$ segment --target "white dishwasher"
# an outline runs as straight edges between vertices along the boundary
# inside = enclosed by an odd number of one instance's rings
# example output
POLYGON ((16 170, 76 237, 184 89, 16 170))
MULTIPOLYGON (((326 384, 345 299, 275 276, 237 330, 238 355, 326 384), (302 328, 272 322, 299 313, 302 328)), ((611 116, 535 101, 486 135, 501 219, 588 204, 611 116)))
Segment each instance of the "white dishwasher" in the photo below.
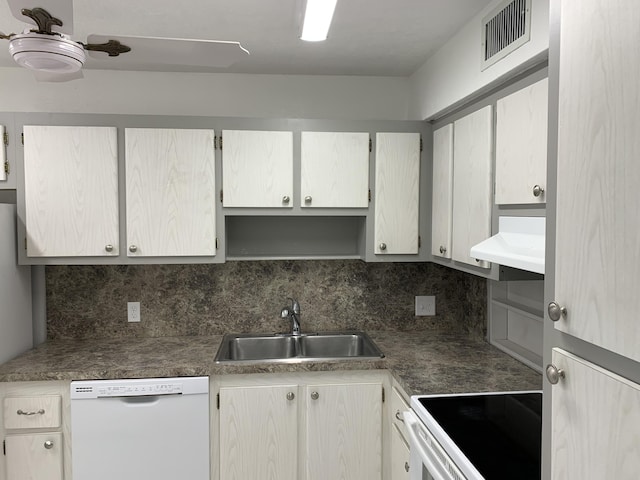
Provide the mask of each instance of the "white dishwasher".
POLYGON ((71 381, 71 411, 72 471, 74 480, 173 480, 177 479, 206 480, 210 479, 209 404, 209 377, 180 377, 170 378, 71 381))

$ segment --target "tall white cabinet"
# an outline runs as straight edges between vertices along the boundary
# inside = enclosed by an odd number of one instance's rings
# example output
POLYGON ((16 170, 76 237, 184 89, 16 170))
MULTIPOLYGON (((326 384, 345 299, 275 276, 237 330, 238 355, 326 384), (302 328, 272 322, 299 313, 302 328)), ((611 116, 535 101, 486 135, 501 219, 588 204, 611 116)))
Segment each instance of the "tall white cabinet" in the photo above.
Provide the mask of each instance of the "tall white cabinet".
POLYGON ((216 254, 216 195, 214 147, 214 130, 207 130, 126 128, 125 133, 127 256, 212 256, 216 254))
POLYGON ((117 256, 119 251, 118 170, 117 133, 116 127, 55 126, 25 125, 23 130, 24 136, 24 164, 26 243, 27 257, 117 256))
POLYGON ((432 203, 432 254, 444 258, 451 258, 453 210, 453 138, 454 133, 453 124, 448 124, 433 132, 433 180, 432 203))
POLYGON ((635 49, 626 47, 640 43, 640 5, 632 0, 609 2, 605 0, 564 0, 552 10, 552 18, 559 20, 549 49, 558 63, 557 146, 557 175, 554 288, 546 296, 549 301, 545 349, 562 345, 570 354, 557 349, 547 356, 565 376, 548 389, 552 397, 551 416, 551 478, 626 478, 636 478, 640 469, 640 401, 637 384, 623 379, 617 372, 638 382, 640 378, 640 323, 637 318, 640 307, 640 250, 638 241, 640 229, 640 191, 637 187, 640 180, 640 83, 640 63, 635 49))
POLYGON ((420 145, 420 133, 394 133, 376 133, 375 201, 374 240, 374 252, 379 255, 390 254, 417 254, 419 249, 420 145))
POLYGON ((493 121, 492 106, 488 105, 454 122, 453 162, 453 193, 452 260, 485 268, 491 267, 489 262, 479 261, 470 256, 470 248, 491 236, 492 181, 493 121))

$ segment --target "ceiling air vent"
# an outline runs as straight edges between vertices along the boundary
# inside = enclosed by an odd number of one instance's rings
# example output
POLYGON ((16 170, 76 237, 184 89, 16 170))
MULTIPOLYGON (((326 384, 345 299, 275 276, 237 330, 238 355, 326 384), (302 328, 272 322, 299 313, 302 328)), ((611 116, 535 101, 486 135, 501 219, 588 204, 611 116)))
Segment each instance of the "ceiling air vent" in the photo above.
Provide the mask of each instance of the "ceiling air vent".
POLYGON ((530 39, 531 0, 514 0, 503 2, 489 14, 483 18, 482 25, 482 70, 487 68, 518 48, 530 39))

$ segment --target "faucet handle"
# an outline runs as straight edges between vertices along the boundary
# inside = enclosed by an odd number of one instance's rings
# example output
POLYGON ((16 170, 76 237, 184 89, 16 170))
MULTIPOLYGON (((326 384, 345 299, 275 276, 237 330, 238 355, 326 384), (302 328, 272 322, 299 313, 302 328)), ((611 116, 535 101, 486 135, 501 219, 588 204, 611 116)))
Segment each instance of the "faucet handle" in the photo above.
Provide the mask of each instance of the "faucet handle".
POLYGON ((300 305, 297 299, 296 299, 289 297, 289 300, 291 300, 292 306, 291 308, 292 312, 293 313, 297 315, 300 314, 300 305))

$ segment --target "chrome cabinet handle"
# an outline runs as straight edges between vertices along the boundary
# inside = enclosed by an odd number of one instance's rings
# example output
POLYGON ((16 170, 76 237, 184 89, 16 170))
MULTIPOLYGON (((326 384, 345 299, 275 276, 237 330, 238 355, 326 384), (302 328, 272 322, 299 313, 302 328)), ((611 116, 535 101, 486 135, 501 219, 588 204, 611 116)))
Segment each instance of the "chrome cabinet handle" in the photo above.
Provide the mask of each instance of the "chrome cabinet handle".
POLYGON ((34 415, 43 415, 45 414, 45 410, 43 409, 41 409, 37 411, 30 411, 26 412, 21 409, 17 410, 17 415, 31 416, 34 415))
POLYGON ((295 396, 296 395, 292 392, 288 392, 286 396, 287 400, 291 401, 294 400, 295 396))
POLYGON ((539 197, 544 194, 544 188, 543 188, 539 185, 535 185, 533 188, 532 192, 534 196, 535 197, 539 197))
POLYGON ((385 251, 387 248, 387 247, 386 243, 380 243, 379 248, 381 251, 385 251))
POLYGON ((112 246, 114 245, 109 244, 108 243, 105 247, 106 252, 112 252, 114 247, 112 246))
POLYGON ((441 254, 442 254, 446 253, 447 249, 443 246, 440 246, 439 250, 441 254))
POLYGON ((286 195, 284 197, 283 195, 282 201, 283 203, 288 204, 290 201, 290 197, 286 195))
POLYGON ((131 253, 135 253, 137 250, 137 246, 135 245, 131 245, 129 246, 129 250, 131 253))
POLYGON ((315 391, 313 391, 310 396, 311 396, 312 401, 313 400, 317 400, 319 397, 319 393, 315 391))
POLYGON ((558 303, 554 302, 550 302, 548 306, 548 311, 549 317, 552 321, 556 322, 562 318, 567 318, 567 310, 565 307, 561 307, 558 303))
POLYGON ((554 364, 549 364, 546 368, 546 375, 549 382, 553 385, 557 384, 560 380, 565 378, 565 374, 564 370, 557 368, 554 364))
POLYGON ((312 201, 312 197, 310 196, 305 196, 304 200, 306 204, 307 202, 309 205, 312 201))
POLYGON ((395 418, 400 421, 404 423, 404 418, 402 416, 400 411, 398 409, 395 414, 395 418))
POLYGON ((49 440, 46 440, 44 443, 44 448, 47 449, 52 449, 54 445, 53 441, 49 440))
POLYGON ((407 463, 406 461, 404 467, 406 472, 409 472, 410 468, 408 461, 407 463))

